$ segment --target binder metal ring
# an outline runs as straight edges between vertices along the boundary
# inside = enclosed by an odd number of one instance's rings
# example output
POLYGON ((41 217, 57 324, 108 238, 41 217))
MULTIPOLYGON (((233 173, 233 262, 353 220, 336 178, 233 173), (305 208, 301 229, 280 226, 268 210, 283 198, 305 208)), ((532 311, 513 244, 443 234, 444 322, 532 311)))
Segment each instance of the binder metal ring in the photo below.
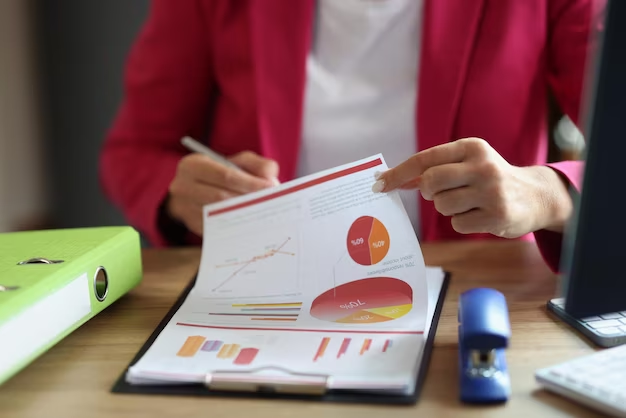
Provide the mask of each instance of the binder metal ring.
POLYGON ((99 266, 96 270, 93 277, 93 288, 96 299, 101 302, 104 301, 108 293, 108 275, 105 268, 103 266, 99 266))
POLYGON ((40 257, 35 257, 37 258, 32 258, 27 260, 21 261, 17 263, 18 265, 39 264, 56 264, 64 262, 64 260, 51 260, 46 258, 40 257))

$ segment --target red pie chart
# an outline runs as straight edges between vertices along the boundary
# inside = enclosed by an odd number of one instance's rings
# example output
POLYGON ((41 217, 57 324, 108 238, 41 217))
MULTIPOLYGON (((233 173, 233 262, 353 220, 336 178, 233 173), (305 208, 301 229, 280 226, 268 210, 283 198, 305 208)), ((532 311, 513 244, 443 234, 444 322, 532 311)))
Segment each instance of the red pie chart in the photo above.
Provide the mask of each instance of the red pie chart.
POLYGON ((409 313, 412 308, 412 288, 406 283, 397 279, 385 277, 374 277, 350 282, 329 290, 317 297, 312 303, 310 311, 311 316, 324 321, 340 323, 373 323, 390 321, 401 317, 409 313))
POLYGON ((389 235, 387 230, 383 224, 377 219, 371 216, 362 216, 354 221, 348 232, 347 241, 347 246, 348 252, 353 260, 360 265, 372 265, 382 261, 389 251, 389 235))

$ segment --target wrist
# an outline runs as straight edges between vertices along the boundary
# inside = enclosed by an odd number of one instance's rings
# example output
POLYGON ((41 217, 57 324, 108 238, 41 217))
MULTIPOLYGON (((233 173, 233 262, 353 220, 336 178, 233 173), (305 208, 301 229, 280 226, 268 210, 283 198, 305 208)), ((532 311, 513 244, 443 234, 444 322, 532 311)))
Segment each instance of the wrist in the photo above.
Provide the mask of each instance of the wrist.
POLYGON ((569 181, 555 170, 546 166, 534 166, 530 167, 539 180, 538 194, 539 210, 537 217, 538 221, 536 230, 542 229, 555 232, 562 233, 571 217, 573 212, 573 203, 568 189, 569 181))
POLYGON ((173 245, 183 245, 185 242, 185 238, 187 233, 187 229, 183 223, 178 220, 173 216, 169 207, 169 194, 159 207, 158 210, 157 221, 158 225, 157 226, 162 235, 173 245))

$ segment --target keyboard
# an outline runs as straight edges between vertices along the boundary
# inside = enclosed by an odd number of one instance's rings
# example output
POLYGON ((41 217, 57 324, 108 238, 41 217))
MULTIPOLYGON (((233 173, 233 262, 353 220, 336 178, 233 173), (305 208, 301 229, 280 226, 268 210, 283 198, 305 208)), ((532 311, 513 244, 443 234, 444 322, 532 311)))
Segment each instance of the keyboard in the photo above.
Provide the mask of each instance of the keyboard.
POLYGON ((592 340, 596 344, 602 347, 611 347, 626 344, 626 311, 608 313, 596 316, 592 316, 580 319, 573 318, 565 312, 564 308, 565 300, 562 298, 556 298, 549 301, 547 308, 560 318, 592 340))
POLYGON ((626 344, 616 347, 608 348, 591 354, 538 370, 535 373, 536 381, 543 387, 548 390, 607 414, 618 417, 626 417, 626 344))

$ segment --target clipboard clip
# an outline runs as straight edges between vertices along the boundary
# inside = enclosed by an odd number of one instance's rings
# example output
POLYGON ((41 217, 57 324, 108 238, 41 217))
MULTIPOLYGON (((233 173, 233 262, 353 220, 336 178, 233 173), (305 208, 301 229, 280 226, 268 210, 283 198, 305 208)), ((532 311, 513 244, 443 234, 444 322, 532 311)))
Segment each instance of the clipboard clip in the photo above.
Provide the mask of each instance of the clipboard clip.
POLYGON ((287 369, 279 367, 264 367, 245 371, 216 371, 209 373, 205 376, 205 385, 209 390, 222 391, 253 392, 266 393, 316 395, 321 396, 327 392, 329 376, 320 374, 313 374, 295 373, 287 369))

